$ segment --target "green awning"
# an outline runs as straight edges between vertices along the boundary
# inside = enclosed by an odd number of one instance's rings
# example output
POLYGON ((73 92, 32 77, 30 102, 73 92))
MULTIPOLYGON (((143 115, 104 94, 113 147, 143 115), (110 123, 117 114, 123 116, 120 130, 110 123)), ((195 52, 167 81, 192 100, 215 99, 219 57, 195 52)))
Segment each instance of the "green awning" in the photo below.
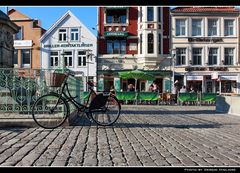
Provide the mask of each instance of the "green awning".
POLYGON ((105 32, 104 35, 106 37, 127 37, 128 36, 128 32, 105 32))

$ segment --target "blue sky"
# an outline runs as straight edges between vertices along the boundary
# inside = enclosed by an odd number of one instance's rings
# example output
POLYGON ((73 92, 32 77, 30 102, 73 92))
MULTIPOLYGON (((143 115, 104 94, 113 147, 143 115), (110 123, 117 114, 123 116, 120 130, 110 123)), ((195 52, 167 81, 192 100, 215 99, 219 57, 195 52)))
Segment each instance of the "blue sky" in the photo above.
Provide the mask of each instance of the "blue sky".
MULTIPOLYGON (((44 7, 20 7, 8 6, 9 10, 13 8, 32 18, 41 20, 42 26, 44 29, 48 30, 63 14, 69 10, 77 17, 78 17, 81 22, 88 27, 91 32, 95 35, 97 34, 97 30, 93 30, 90 28, 95 27, 96 29, 97 21, 97 7, 92 6, 90 7, 86 7, 80 6, 82 7, 73 6, 75 7, 70 6, 60 7, 61 6, 55 7, 50 7, 52 6, 44 7)), ((6 7, 0 7, 0 11, 6 12, 6 7)))

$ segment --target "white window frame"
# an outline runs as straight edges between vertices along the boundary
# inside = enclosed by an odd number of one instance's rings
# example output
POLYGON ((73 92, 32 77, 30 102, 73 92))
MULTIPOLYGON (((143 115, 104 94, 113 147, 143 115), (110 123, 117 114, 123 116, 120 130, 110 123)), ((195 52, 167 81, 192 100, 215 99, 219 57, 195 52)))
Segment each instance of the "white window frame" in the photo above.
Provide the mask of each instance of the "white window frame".
POLYGON ((71 52, 71 55, 68 55, 64 54, 64 62, 63 62, 66 67, 72 67, 73 67, 73 62, 74 64, 73 57, 73 51, 65 51, 65 54, 67 52, 71 52), (69 63, 70 58, 72 58, 72 65, 70 66, 69 63), (65 62, 65 58, 67 58, 67 65, 65 62))
MULTIPOLYGON (((228 19, 224 19, 224 27, 223 25, 224 29, 223 27, 224 31, 224 36, 228 37, 232 37, 235 36, 235 24, 236 20, 235 19, 227 18, 228 19), (233 21, 233 23, 232 27, 233 31, 232 35, 228 35, 230 34, 226 35, 225 33, 226 29, 225 31, 225 21, 231 21, 229 20, 233 21)), ((229 27, 228 28, 229 30, 229 27)))
POLYGON ((192 48, 192 61, 191 59, 192 63, 192 66, 201 66, 203 62, 203 48, 201 47, 196 47, 192 48), (193 64, 194 55, 195 56, 200 56, 201 58, 200 57, 201 63, 199 64, 193 64), (194 54, 194 49, 201 49, 201 54, 194 54))
POLYGON ((224 47, 224 65, 230 66, 234 65, 235 61, 235 52, 236 48, 234 47, 224 47), (232 54, 228 54, 229 57, 229 55, 232 56, 232 64, 226 64, 225 58, 227 54, 226 54, 225 50, 228 49, 233 49, 233 53, 232 54))
POLYGON ((68 34, 67 29, 68 28, 59 28, 58 33, 58 41, 61 42, 67 42, 68 40, 68 36, 67 32, 68 34), (66 34, 66 40, 61 40, 60 39, 60 33, 62 35, 62 39, 64 38, 64 34, 66 34), (64 32, 60 32, 61 29, 65 29, 66 31, 64 32))
POLYGON ((70 28, 70 40, 72 41, 76 41, 76 42, 80 41, 80 28, 74 27, 72 28, 70 28), (72 31, 72 29, 76 29, 79 31, 72 31), (74 34, 74 39, 72 39, 72 34, 74 34), (78 35, 78 39, 76 39, 76 35, 78 35))
POLYGON ((77 53, 78 57, 77 55, 78 59, 78 67, 86 67, 87 66, 87 55, 85 51, 78 51, 77 53), (83 64, 83 60, 85 56, 85 60, 86 64, 84 66, 83 64), (79 55, 79 52, 85 52, 85 54, 79 55), (80 66, 79 64, 80 60, 79 62, 80 59, 81 57, 81 62, 80 66))
POLYGON ((183 18, 176 18, 175 21, 175 29, 176 27, 175 36, 178 37, 182 37, 187 35, 187 26, 186 22, 187 24, 187 19, 183 18), (177 20, 178 22, 180 20, 184 21, 184 28, 185 29, 181 29, 183 28, 183 25, 180 24, 179 27, 179 35, 177 34, 178 32, 177 20), (183 30, 184 30, 184 32, 186 33, 182 34, 183 30))
POLYGON ((57 51, 51 51, 50 54, 50 67, 55 68, 55 67, 59 67, 60 63, 60 61, 59 52, 57 51), (56 55, 51 55, 52 52, 56 52, 58 54, 56 55), (53 60, 53 67, 51 64, 52 58, 53 60))
MULTIPOLYGON (((198 37, 203 36, 203 19, 199 18, 193 18, 191 22, 191 31, 192 31, 191 35, 194 37, 198 37), (194 30, 193 25, 193 21, 196 20, 194 21, 199 20, 200 20, 201 24, 200 23, 200 28, 201 34, 199 35, 193 35, 194 30)), ((196 27, 197 28, 199 28, 198 24, 196 27)))
POLYGON ((20 53, 21 51, 21 67, 24 68, 30 68, 31 66, 31 62, 32 56, 31 58, 32 54, 31 56, 32 52, 31 54, 31 49, 21 49, 20 53), (30 58, 29 56, 30 60, 29 64, 23 64, 23 60, 22 51, 25 51, 23 50, 28 50, 29 52, 29 54, 30 58))
POLYGON ((219 24, 220 20, 219 22, 220 19, 216 18, 208 18, 207 21, 207 33, 208 37, 218 37, 220 32, 219 29, 220 29, 219 24), (216 29, 216 35, 210 35, 209 30, 209 20, 216 20, 216 27, 215 25, 216 29))
POLYGON ((211 47, 209 48, 208 49, 208 58, 207 62, 209 66, 214 66, 218 65, 219 61, 218 63, 219 59, 218 61, 219 57, 219 55, 220 49, 217 47, 211 47), (212 56, 217 56, 216 61, 217 61, 216 64, 209 64, 210 50, 211 49, 217 49, 217 54, 212 54, 212 56))
POLYGON ((176 49, 176 66, 185 66, 186 65, 187 57, 187 48, 181 47, 177 48, 176 49), (179 54, 178 53, 178 49, 180 49, 185 50, 185 54, 180 54, 181 58, 180 57, 180 62, 178 65, 178 60, 177 62, 179 54), (181 63, 183 62, 183 57, 185 57, 184 62, 185 60, 185 63, 181 63))

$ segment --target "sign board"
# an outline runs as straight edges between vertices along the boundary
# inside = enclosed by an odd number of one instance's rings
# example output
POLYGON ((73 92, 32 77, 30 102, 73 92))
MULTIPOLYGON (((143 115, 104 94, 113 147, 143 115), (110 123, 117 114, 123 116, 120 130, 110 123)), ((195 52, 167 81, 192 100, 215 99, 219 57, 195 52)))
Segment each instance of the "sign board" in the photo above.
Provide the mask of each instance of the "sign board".
POLYGON ((166 91, 170 92, 171 90, 171 85, 172 81, 170 80, 165 80, 164 85, 164 92, 168 92, 166 91))
POLYGON ((228 80, 237 81, 237 76, 220 76, 220 80, 228 80))
POLYGON ((203 80, 203 76, 187 76, 187 80, 198 80, 202 81, 203 80))
POLYGON ((76 47, 93 47, 93 44, 84 43, 83 41, 83 43, 79 44, 81 43, 68 44, 70 43, 55 44, 46 44, 42 46, 45 48, 61 48, 76 47))
POLYGON ((218 72, 214 72, 212 73, 211 74, 211 79, 218 79, 218 72))
POLYGON ((33 45, 32 40, 14 40, 14 47, 31 47, 33 45))
POLYGON ((98 89, 99 91, 103 91, 104 89, 104 82, 103 78, 100 78, 98 81, 98 89))
POLYGON ((129 48, 130 52, 132 50, 137 50, 137 43, 131 43, 129 44, 129 48))
POLYGON ((104 35, 106 37, 114 36, 117 37, 127 37, 128 36, 128 32, 105 32, 104 35))

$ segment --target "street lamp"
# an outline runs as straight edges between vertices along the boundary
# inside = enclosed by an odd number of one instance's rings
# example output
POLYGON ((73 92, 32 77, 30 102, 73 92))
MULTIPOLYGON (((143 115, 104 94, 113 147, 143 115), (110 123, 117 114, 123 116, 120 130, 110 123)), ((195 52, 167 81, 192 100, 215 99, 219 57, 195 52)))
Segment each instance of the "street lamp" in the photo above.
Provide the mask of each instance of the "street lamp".
POLYGON ((171 61, 172 65, 172 85, 174 85, 175 75, 175 59, 176 53, 176 49, 172 49, 171 52, 171 57, 172 63, 171 61))

